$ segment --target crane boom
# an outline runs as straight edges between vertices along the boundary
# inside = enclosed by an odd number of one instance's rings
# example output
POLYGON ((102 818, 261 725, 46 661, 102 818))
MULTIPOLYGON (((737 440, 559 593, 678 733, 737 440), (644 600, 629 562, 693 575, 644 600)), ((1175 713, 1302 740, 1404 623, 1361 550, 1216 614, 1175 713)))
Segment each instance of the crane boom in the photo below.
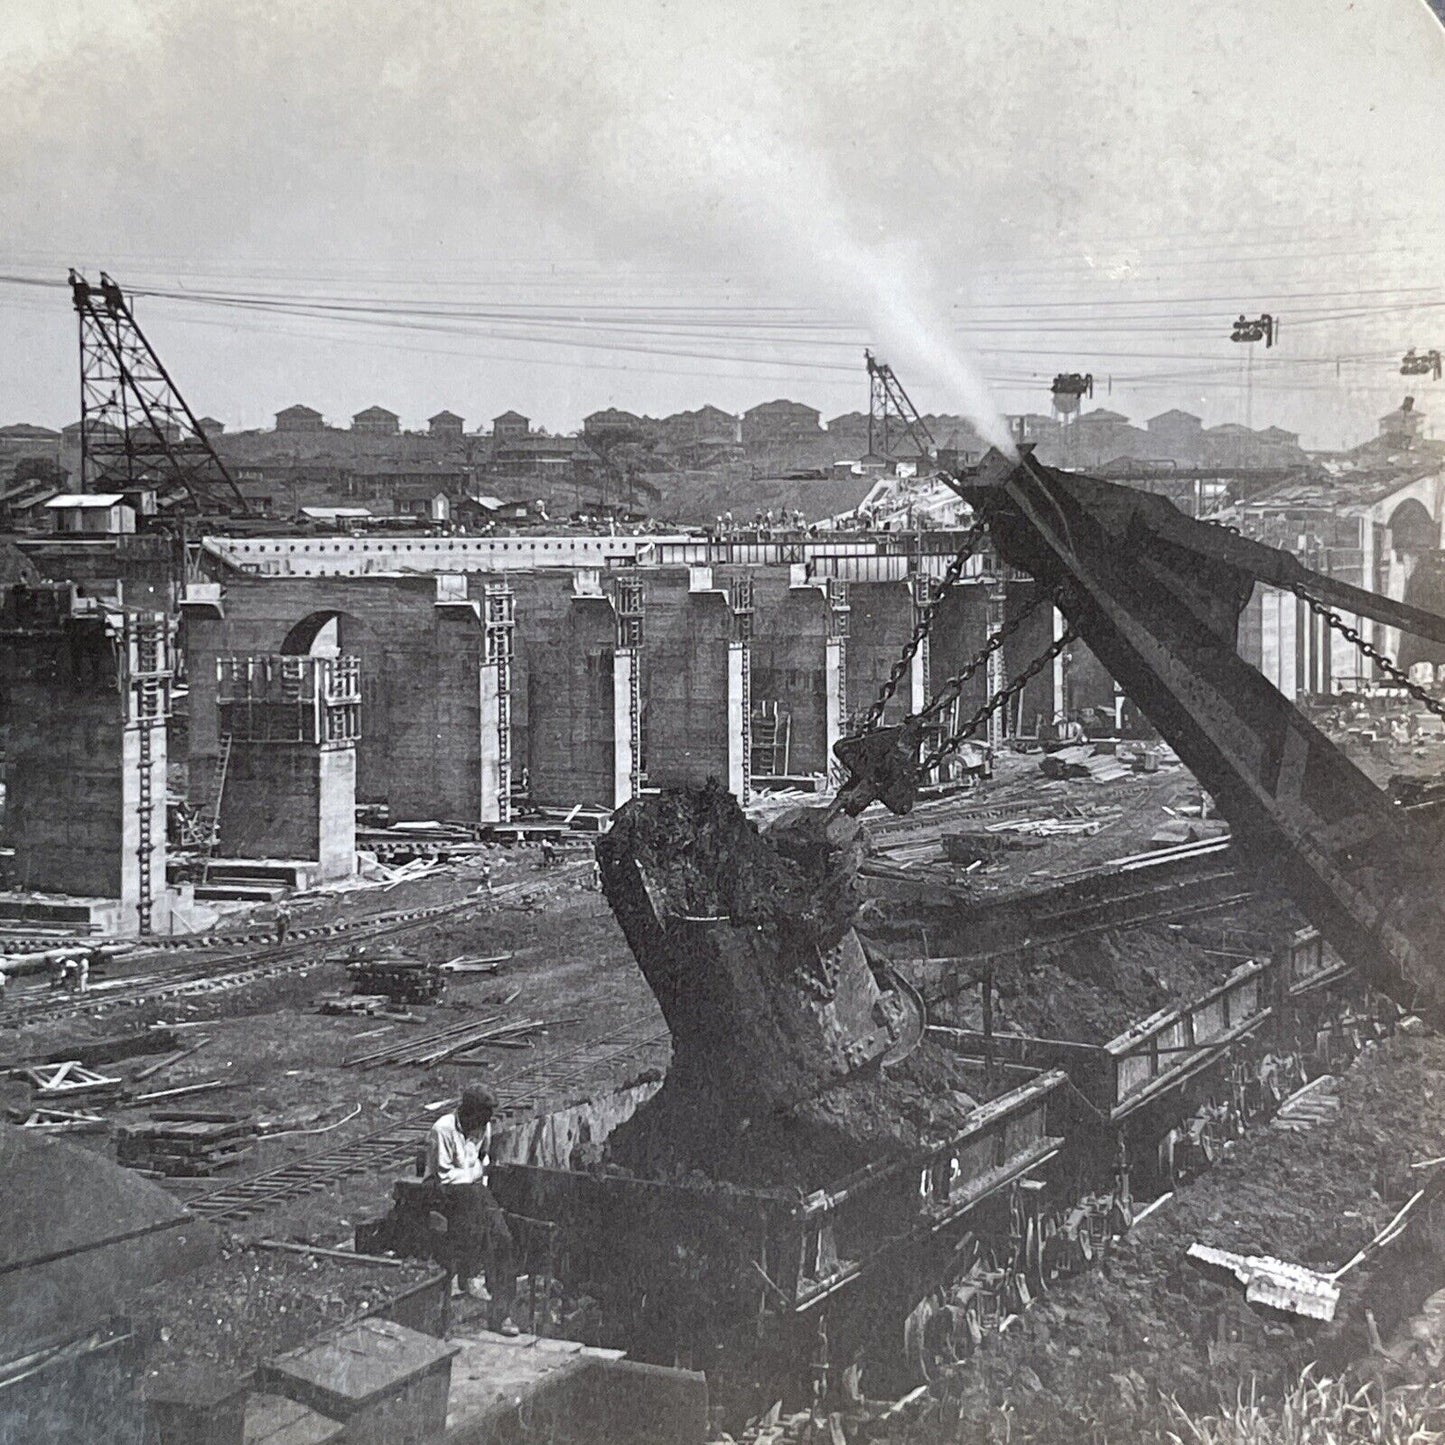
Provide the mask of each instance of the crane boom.
MULTIPOLYGON (((995 452, 952 483, 960 495, 987 514, 995 547, 1004 562, 1029 573, 1053 592, 1067 621, 1216 799, 1246 855, 1280 882, 1334 946, 1383 992, 1438 1024, 1445 1024, 1445 969, 1438 952, 1445 925, 1445 836, 1426 815, 1399 808, 1236 650, 1238 618, 1259 580, 1443 640, 1445 619, 1314 574, 1287 554, 1184 516, 1163 498, 1040 465, 1030 455, 1015 463, 995 452)), ((889 805, 896 807, 898 756, 879 746, 891 771, 889 805)), ((881 794, 867 777, 858 777, 859 798, 881 794)))

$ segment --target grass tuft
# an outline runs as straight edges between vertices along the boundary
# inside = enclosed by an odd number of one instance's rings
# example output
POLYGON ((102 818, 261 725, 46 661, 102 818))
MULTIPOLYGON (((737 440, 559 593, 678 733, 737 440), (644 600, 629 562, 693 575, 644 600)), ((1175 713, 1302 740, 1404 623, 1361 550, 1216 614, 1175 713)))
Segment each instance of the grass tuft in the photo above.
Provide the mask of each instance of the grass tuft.
POLYGON ((1445 1440, 1445 1385, 1401 1386, 1384 1391, 1373 1381, 1353 1388, 1341 1379, 1317 1378, 1309 1367, 1283 1399, 1263 1403, 1252 1388, 1240 1394, 1230 1410, 1214 1415, 1192 1416, 1173 1399, 1169 1402, 1174 1421, 1167 1438, 1175 1445, 1434 1445, 1445 1440))

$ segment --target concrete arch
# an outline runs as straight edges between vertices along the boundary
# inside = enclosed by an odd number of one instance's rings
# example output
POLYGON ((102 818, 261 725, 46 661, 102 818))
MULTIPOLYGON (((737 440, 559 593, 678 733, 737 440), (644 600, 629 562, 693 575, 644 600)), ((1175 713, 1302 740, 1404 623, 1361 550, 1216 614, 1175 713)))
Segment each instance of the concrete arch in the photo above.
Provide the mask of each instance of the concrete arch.
POLYGON ((341 610, 317 610, 303 617, 292 626, 282 640, 279 651, 282 655, 333 657, 345 654, 360 654, 368 630, 358 618, 341 610))
POLYGON ((1390 514, 1387 524, 1391 535, 1391 546, 1395 552, 1414 556, 1438 548, 1440 532, 1439 523, 1421 501, 1413 497, 1407 497, 1398 504, 1390 514))

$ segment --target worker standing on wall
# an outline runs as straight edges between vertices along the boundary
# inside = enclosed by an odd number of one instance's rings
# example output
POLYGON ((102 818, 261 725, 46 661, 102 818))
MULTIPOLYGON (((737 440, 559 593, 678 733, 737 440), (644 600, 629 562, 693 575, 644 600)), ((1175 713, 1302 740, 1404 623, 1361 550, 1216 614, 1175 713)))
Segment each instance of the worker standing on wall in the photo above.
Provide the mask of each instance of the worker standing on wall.
POLYGON ((440 1261, 455 1277, 454 1292, 485 1298, 479 1279, 484 1266, 491 1295, 490 1328, 512 1337, 520 1333, 510 1316, 516 1288, 515 1246, 503 1212, 489 1188, 489 1177, 492 1122, 498 1104, 494 1095, 482 1086, 466 1086, 457 1109, 440 1117, 429 1132, 425 1178, 434 1186, 437 1209, 447 1221, 445 1258, 440 1261))

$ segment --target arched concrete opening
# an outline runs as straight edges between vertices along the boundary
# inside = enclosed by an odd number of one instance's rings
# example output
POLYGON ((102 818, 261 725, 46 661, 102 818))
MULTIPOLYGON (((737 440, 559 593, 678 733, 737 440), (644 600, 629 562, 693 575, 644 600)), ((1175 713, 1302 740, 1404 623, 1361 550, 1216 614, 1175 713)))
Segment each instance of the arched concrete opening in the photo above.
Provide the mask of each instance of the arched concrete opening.
POLYGON ((1406 498, 1391 513, 1388 523, 1391 536, 1391 546, 1395 553, 1412 557, 1439 547, 1439 525, 1422 502, 1415 498, 1406 498))
POLYGON ((287 633, 278 650, 283 655, 297 655, 321 657, 334 657, 342 655, 361 655, 367 630, 360 620, 346 612, 321 610, 309 614, 294 624, 287 633))
POLYGON ((386 715, 388 699, 383 696, 382 674, 385 662, 384 649, 367 623, 352 613, 338 609, 319 609, 309 613, 290 625, 276 650, 280 655, 325 658, 353 656, 359 660, 361 695, 361 737, 356 750, 357 800, 366 803, 387 802, 387 782, 392 764, 386 715))

